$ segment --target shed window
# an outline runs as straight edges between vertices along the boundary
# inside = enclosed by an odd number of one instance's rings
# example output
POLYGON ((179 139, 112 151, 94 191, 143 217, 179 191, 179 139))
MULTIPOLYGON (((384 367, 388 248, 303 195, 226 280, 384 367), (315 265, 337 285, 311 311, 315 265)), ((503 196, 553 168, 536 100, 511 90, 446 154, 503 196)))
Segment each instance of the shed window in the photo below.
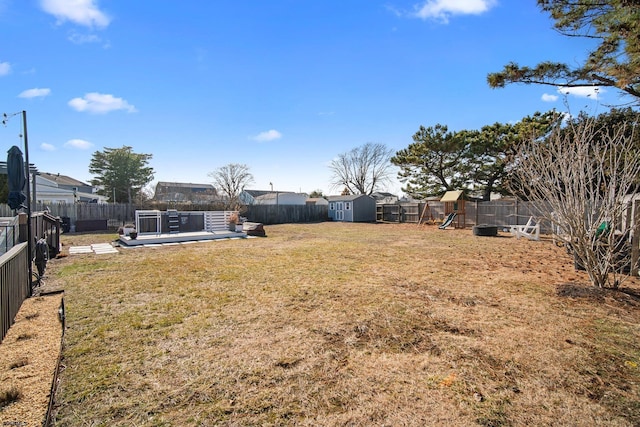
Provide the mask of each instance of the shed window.
POLYGON ((335 210, 335 203, 333 202, 331 202, 329 206, 329 210, 335 210))
POLYGON ((345 210, 350 210, 351 208, 351 202, 345 202, 345 210))

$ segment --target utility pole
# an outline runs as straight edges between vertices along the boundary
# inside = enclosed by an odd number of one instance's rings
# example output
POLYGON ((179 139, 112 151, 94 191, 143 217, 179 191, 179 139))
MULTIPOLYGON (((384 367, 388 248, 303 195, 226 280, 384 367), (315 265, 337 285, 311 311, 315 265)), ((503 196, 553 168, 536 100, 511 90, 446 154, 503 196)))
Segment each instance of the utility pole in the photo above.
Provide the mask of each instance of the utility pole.
POLYGON ((27 221, 28 255, 29 287, 29 295, 32 295, 32 288, 31 284, 33 269, 32 263, 33 255, 32 248, 33 250, 33 240, 31 224, 31 198, 29 181, 30 175, 29 151, 28 146, 27 123, 27 118, 26 111, 22 110, 23 126, 23 130, 25 150, 25 174, 27 179, 26 186, 27 216, 27 221))

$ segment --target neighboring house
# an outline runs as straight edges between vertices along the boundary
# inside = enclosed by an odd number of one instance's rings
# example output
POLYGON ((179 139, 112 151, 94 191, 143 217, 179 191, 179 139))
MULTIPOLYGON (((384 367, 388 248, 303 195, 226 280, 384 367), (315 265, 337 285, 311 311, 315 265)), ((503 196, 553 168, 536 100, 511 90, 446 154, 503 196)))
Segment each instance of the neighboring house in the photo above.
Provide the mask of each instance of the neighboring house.
POLYGON ((311 205, 328 206, 329 203, 328 200, 322 197, 318 198, 307 198, 306 200, 306 204, 311 205))
POLYGON ((94 189, 91 185, 65 175, 41 172, 39 175, 42 178, 55 183, 58 188, 70 190, 89 194, 94 193, 94 189))
POLYGON ((373 197, 361 194, 359 195, 335 196, 329 196, 328 200, 329 204, 328 213, 329 218, 335 221, 354 222, 376 222, 376 202, 373 197))
POLYGON ((239 195, 238 197, 241 202, 245 205, 250 205, 255 204, 255 198, 270 193, 270 191, 254 190, 243 190, 239 195))
POLYGON ((394 204, 398 203, 398 196, 395 195, 391 193, 385 192, 375 192, 370 195, 376 200, 376 203, 381 204, 394 204))
POLYGON ((103 196, 93 193, 92 186, 64 175, 44 173, 40 173, 36 178, 36 201, 46 204, 62 203, 66 203, 70 204, 78 202, 91 203, 106 203, 107 199, 103 196))
POLYGON ((217 192, 214 186, 210 184, 182 183, 178 182, 158 182, 155 189, 154 200, 161 202, 179 202, 202 203, 207 203, 215 201, 219 199, 217 192))
POLYGON ((300 193, 276 191, 245 190, 238 196, 241 202, 246 205, 305 205, 308 195, 304 193, 300 193))

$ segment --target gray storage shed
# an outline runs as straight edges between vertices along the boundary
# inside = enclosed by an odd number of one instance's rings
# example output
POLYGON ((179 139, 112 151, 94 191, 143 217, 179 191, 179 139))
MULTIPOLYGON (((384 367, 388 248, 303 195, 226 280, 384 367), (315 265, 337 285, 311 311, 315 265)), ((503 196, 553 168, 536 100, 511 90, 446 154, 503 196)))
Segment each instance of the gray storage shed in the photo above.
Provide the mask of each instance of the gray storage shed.
POLYGON ((347 222, 376 222, 376 202, 374 198, 367 195, 361 194, 359 195, 333 196, 328 197, 329 204, 328 215, 331 220, 347 222))

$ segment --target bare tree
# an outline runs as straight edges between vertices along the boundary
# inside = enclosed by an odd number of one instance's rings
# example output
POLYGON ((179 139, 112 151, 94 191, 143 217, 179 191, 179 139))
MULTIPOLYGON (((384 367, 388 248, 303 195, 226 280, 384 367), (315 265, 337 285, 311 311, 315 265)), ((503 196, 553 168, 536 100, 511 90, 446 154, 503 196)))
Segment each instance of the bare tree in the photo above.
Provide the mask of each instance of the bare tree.
POLYGON ((345 186, 351 194, 365 194, 369 195, 380 188, 384 183, 388 182, 392 164, 389 162, 393 152, 383 144, 377 143, 368 143, 360 147, 355 148, 348 152, 340 154, 331 162, 330 167, 333 173, 332 184, 335 188, 345 186))
POLYGON ((247 165, 231 163, 218 168, 214 171, 207 174, 213 178, 213 183, 227 199, 226 204, 229 209, 235 210, 239 210, 242 204, 239 198, 240 193, 244 190, 247 185, 254 182, 253 175, 250 173, 247 165))
POLYGON ((545 140, 531 139, 521 143, 513 166, 511 184, 515 190, 537 204, 541 211, 541 219, 549 221, 554 227, 558 238, 572 250, 577 264, 584 268, 594 286, 617 288, 624 277, 624 268, 630 268, 630 254, 629 237, 632 231, 630 222, 622 221, 629 202, 624 198, 635 190, 640 172, 640 152, 634 145, 634 134, 638 123, 622 123, 614 127, 598 128, 596 118, 583 118, 563 126, 559 124, 545 140))

